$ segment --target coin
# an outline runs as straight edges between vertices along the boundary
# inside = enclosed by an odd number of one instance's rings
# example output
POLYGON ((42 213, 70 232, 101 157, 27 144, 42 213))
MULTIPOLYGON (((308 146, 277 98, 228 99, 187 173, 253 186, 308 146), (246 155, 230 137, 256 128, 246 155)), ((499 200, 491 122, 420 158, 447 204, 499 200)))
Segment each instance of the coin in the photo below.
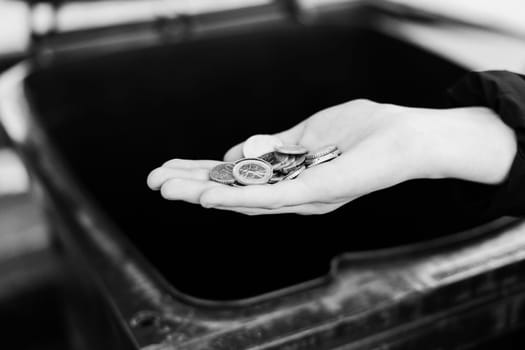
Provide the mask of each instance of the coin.
POLYGON ((263 160, 256 158, 247 158, 237 161, 235 164, 232 172, 235 179, 238 183, 245 185, 250 185, 265 184, 269 181, 273 174, 273 170, 271 164, 263 160))
POLYGON ((273 166, 279 163, 281 161, 278 159, 282 159, 274 152, 272 151, 257 157, 255 157, 261 159, 268 162, 269 163, 273 166))
MULTIPOLYGON (((341 152, 335 145, 331 145, 320 148, 313 152, 299 154, 299 151, 304 152, 305 148, 300 145, 287 145, 283 148, 275 147, 275 149, 262 154, 256 157, 241 158, 233 163, 223 163, 213 168, 210 172, 210 179, 236 187, 242 187, 249 185, 266 184, 264 183, 274 184, 286 180, 290 180, 294 179, 309 168, 331 160, 339 156, 341 152), (289 154, 278 151, 278 149, 292 153, 297 152, 298 154, 289 154)), ((257 136, 272 136, 270 135, 254 135, 257 136)))
POLYGON ((278 163, 273 166, 273 170, 276 171, 282 171, 283 168, 288 167, 293 164, 294 164, 295 160, 295 157, 291 155, 287 155, 286 158, 284 158, 278 163))
POLYGON ((232 163, 221 163, 216 166, 210 171, 209 175, 210 179, 216 182, 224 184, 231 184, 235 183, 235 179, 232 172, 233 172, 234 164, 232 163))
POLYGON ((297 177, 306 170, 306 166, 305 165, 301 165, 293 171, 286 175, 283 180, 291 180, 296 178, 297 177))
POLYGON ((275 147, 280 146, 283 144, 281 140, 275 136, 271 135, 262 134, 258 134, 250 137, 245 141, 243 147, 243 151, 244 157, 249 158, 254 158, 260 156, 269 152, 274 151, 275 147))
POLYGON ((277 183, 283 180, 287 176, 283 174, 276 174, 275 172, 271 179, 268 182, 268 183, 273 184, 277 183))
POLYGON ((338 149, 336 145, 327 145, 307 154, 306 156, 306 160, 310 160, 324 156, 330 153, 334 152, 338 149))
POLYGON ((302 156, 295 157, 294 162, 291 164, 282 168, 281 171, 287 174, 304 163, 306 158, 305 155, 300 155, 302 156))
POLYGON ((280 153, 292 155, 302 155, 308 153, 308 149, 300 145, 294 144, 284 144, 282 145, 277 145, 275 148, 276 151, 280 153))
POLYGON ((277 152, 274 151, 274 157, 280 162, 287 161, 292 156, 290 155, 289 155, 277 152))
POLYGON ((324 155, 317 158, 305 161, 305 164, 307 168, 311 168, 312 167, 331 160, 339 156, 340 155, 340 151, 336 150, 335 152, 332 152, 324 155))

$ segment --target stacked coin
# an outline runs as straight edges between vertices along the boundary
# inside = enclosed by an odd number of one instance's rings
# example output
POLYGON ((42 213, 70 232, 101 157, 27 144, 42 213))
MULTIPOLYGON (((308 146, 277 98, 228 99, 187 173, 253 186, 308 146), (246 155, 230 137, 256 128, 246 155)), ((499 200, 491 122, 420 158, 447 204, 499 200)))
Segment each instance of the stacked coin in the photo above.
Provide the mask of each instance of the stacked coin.
POLYGON ((217 182, 234 186, 241 186, 263 184, 274 184, 282 181, 295 179, 307 169, 338 157, 341 153, 337 146, 331 145, 323 147, 312 152, 300 145, 285 145, 276 145, 274 150, 256 157, 242 158, 232 163, 222 163, 213 168, 210 172, 210 179, 217 182))

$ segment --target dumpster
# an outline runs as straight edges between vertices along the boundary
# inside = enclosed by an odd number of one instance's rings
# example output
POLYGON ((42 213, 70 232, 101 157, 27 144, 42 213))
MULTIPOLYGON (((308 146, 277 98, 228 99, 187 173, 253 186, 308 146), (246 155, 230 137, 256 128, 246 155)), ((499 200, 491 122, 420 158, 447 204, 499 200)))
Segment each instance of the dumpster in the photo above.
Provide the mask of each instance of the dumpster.
POLYGON ((177 17, 176 22, 155 21, 117 26, 87 33, 77 32, 43 41, 33 58, 2 76, 0 115, 4 129, 32 172, 33 188, 47 211, 57 248, 69 270, 64 296, 68 300, 72 342, 76 348, 163 349, 331 349, 346 345, 348 349, 372 349, 389 343, 392 349, 421 348, 422 342, 438 346, 473 343, 481 329, 489 338, 524 322, 513 312, 513 324, 504 323, 510 301, 522 307, 521 251, 510 254, 507 250, 521 245, 522 222, 510 219, 491 221, 462 211, 453 205, 438 208, 458 180, 413 181, 363 197, 333 213, 317 216, 286 215, 253 217, 164 200, 145 186, 147 172, 171 158, 220 159, 229 147, 254 134, 279 132, 324 108, 356 98, 368 98, 379 102, 438 108, 446 106, 442 92, 465 72, 464 68, 385 33, 378 24, 384 14, 374 6, 354 5, 309 13, 278 2, 247 8, 177 17), (488 238, 508 242, 497 265, 467 264, 466 254, 486 246, 488 238), (512 285, 515 300, 498 299, 503 285, 512 285), (449 260, 464 269, 428 263, 449 260), (459 332, 461 324, 474 319, 472 330, 459 332))

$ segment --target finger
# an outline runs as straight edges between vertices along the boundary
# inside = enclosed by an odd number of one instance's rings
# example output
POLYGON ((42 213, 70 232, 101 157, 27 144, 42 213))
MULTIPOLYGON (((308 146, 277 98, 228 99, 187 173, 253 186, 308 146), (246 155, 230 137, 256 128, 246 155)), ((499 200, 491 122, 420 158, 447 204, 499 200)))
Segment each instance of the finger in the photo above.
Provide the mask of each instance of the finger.
POLYGON ((209 180, 209 170, 202 168, 175 168, 162 167, 154 169, 148 176, 147 181, 148 186, 153 190, 157 190, 161 187, 163 183, 170 179, 175 178, 180 178, 192 180, 197 180, 204 181, 209 180))
POLYGON ((235 207, 215 207, 215 209, 232 211, 251 216, 256 215, 290 214, 309 215, 316 215, 325 214, 334 210, 338 208, 345 203, 336 204, 316 203, 309 203, 311 204, 306 204, 294 206, 290 206, 282 207, 277 209, 257 208, 235 207))
POLYGON ((178 178, 174 178, 166 181, 160 188, 161 194, 165 199, 174 200, 180 200, 196 204, 200 203, 200 198, 203 192, 211 188, 224 185, 209 181, 201 181, 178 178))
POLYGON ((171 159, 163 164, 162 167, 173 168, 187 168, 185 169, 194 168, 206 168, 210 169, 215 166, 222 162, 214 160, 201 160, 179 159, 171 159))
POLYGON ((227 151, 223 157, 224 161, 228 162, 232 162, 242 158, 243 157, 243 153, 242 149, 243 149, 244 142, 243 142, 234 146, 227 151))
POLYGON ((291 181, 286 181, 271 185, 262 185, 248 186, 240 188, 230 187, 216 187, 206 190, 201 197, 201 204, 205 207, 238 207, 276 209, 285 206, 298 205, 311 202, 313 198, 313 194, 310 188, 304 185, 302 181, 298 179, 291 181))
MULTIPOLYGON (((296 144, 300 139, 304 131, 306 120, 301 122, 293 127, 282 132, 277 133, 273 135, 279 138, 283 143, 290 144, 296 144)), ((243 148, 244 142, 241 142, 228 150, 223 157, 224 161, 231 162, 240 159, 244 156, 243 153, 243 148)))
POLYGON ((305 127, 307 120, 303 120, 303 121, 297 124, 291 128, 273 135, 277 137, 286 144, 297 144, 301 138, 304 132, 305 127))

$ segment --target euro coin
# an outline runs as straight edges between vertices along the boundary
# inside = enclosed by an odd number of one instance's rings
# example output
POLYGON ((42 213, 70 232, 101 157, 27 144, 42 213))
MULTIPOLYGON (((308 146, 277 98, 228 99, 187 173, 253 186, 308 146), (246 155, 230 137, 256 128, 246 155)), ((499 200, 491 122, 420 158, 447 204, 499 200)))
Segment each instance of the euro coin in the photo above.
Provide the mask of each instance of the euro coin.
POLYGON ((211 180, 236 187, 243 187, 247 185, 274 184, 286 180, 293 180, 309 168, 331 160, 339 156, 342 152, 334 145, 328 145, 311 152, 301 145, 282 145, 281 141, 273 136, 269 135, 254 135, 248 139, 245 145, 247 154, 259 154, 258 156, 242 158, 232 163, 223 163, 218 165, 211 170, 209 175, 211 180), (265 148, 270 150, 260 153, 265 148), (281 144, 271 146, 276 142, 281 144))
POLYGON ((307 168, 311 168, 312 167, 323 163, 331 160, 339 156, 341 152, 337 151, 329 153, 314 159, 305 161, 305 164, 307 168))
POLYGON ((287 157, 283 159, 278 163, 273 166, 273 170, 276 171, 282 171, 282 169, 283 169, 290 166, 294 164, 295 160, 295 157, 291 155, 287 155, 287 157))
POLYGON ((222 163, 212 168, 209 174, 210 179, 216 182, 224 184, 231 184, 235 183, 235 178, 233 177, 233 173, 234 163, 222 163))
POLYGON ((281 146, 283 144, 281 140, 275 136, 271 135, 261 134, 250 136, 245 142, 244 141, 243 150, 244 157, 249 158, 253 158, 258 157, 272 151, 274 151, 275 147, 281 146))
POLYGON ((313 159, 321 157, 333 152, 337 151, 338 149, 336 145, 327 145, 307 154, 306 156, 306 160, 313 160, 313 159))
POLYGON ((300 145, 294 144, 286 144, 282 145, 275 146, 275 150, 280 153, 284 154, 293 155, 302 155, 308 153, 308 149, 300 145))
POLYGON ((274 155, 277 160, 281 162, 285 160, 288 160, 291 156, 289 155, 277 152, 274 151, 274 155))
POLYGON ((263 160, 256 158, 246 158, 239 161, 238 160, 235 164, 232 172, 234 177, 237 182, 243 185, 255 185, 266 184, 271 178, 273 174, 273 170, 271 164, 263 160))
POLYGON ((296 178, 302 173, 306 170, 306 166, 304 165, 298 167, 285 176, 283 180, 291 180, 296 178))
POLYGON ((295 157, 294 162, 291 164, 282 168, 281 171, 285 173, 289 173, 290 172, 304 163, 306 158, 305 155, 300 155, 302 156, 295 157))
POLYGON ((258 158, 268 162, 269 163, 273 166, 279 163, 280 163, 280 157, 277 156, 275 152, 271 151, 273 152, 269 152, 255 158, 258 158))
POLYGON ((276 174, 275 172, 271 179, 268 182, 268 183, 273 184, 277 183, 283 180, 287 176, 283 174, 276 174))

